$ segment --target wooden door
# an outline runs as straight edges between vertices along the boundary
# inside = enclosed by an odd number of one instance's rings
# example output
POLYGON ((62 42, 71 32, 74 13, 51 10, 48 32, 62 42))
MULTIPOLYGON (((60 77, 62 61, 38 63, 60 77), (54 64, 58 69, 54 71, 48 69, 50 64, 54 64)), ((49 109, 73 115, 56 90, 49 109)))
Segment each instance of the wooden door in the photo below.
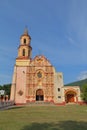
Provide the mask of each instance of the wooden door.
POLYGON ((74 102, 74 94, 67 94, 67 103, 72 102, 74 102))
POLYGON ((43 90, 42 89, 38 89, 36 92, 36 101, 43 101, 44 99, 43 90))

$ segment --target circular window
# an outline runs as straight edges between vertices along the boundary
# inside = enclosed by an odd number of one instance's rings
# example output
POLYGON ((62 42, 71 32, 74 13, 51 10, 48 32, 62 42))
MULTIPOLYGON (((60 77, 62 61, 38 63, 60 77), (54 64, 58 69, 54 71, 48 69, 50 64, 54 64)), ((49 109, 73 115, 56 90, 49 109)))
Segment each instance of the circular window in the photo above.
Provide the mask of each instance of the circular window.
POLYGON ((42 78, 42 73, 39 71, 37 74, 38 78, 42 78))

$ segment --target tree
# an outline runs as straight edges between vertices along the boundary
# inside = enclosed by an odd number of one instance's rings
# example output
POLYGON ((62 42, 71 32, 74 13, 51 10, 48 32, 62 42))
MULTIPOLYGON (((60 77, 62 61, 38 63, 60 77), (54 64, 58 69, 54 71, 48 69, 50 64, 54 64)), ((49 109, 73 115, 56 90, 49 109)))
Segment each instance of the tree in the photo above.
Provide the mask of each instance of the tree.
POLYGON ((6 84, 2 86, 0 84, 0 90, 5 90, 5 95, 9 95, 8 96, 10 99, 10 94, 11 84, 6 84))
POLYGON ((82 99, 87 102, 87 84, 84 84, 82 87, 82 99))

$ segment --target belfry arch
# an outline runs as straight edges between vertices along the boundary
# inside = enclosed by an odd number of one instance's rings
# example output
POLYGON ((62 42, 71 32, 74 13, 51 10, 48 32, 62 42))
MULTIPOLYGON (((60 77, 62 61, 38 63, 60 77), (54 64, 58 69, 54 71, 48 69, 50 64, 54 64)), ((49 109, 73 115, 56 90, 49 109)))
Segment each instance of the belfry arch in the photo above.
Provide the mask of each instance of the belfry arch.
POLYGON ((42 89, 38 89, 37 91, 36 89, 36 101, 43 101, 44 99, 44 93, 42 89))

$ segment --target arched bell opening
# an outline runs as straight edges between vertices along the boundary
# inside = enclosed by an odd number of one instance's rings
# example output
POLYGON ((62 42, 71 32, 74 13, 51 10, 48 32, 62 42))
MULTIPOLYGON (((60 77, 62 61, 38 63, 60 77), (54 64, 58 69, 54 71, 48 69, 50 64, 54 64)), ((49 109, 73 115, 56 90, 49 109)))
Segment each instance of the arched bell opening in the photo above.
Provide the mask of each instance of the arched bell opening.
POLYGON ((36 92, 36 101, 43 101, 44 99, 44 94, 42 89, 38 89, 36 92))

